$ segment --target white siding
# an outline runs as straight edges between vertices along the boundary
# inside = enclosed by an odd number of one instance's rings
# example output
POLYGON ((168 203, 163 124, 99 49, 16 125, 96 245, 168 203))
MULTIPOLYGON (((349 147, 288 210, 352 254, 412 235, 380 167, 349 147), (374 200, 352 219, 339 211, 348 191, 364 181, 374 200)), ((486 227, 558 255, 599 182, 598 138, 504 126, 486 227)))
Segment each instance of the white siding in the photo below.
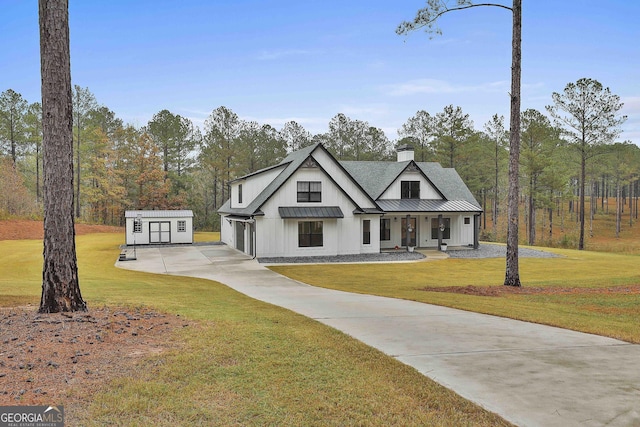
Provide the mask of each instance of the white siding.
POLYGON ((284 169, 287 165, 283 165, 282 167, 272 169, 245 179, 236 181, 231 184, 231 188, 230 207, 235 208, 243 208, 248 206, 284 169), (238 203, 238 189, 239 185, 242 185, 242 203, 238 203))
POLYGON ((293 174, 262 208, 265 216, 256 218, 256 243, 258 256, 262 257, 335 255, 379 252, 379 215, 354 215, 353 212, 356 207, 343 192, 319 168, 301 168, 293 174), (328 206, 340 206, 345 218, 301 219, 281 219, 278 210, 280 206, 309 206, 313 207, 328 206), (323 221, 323 247, 298 247, 298 223, 302 221, 316 221, 323 221), (321 182, 322 188, 322 202, 297 203, 297 181, 312 181, 321 182), (362 218, 371 219, 371 245, 362 246, 362 218))
POLYGON ((170 241, 166 243, 176 244, 193 243, 193 217, 161 217, 151 213, 149 217, 142 214, 141 223, 142 221, 142 231, 139 233, 133 233, 135 218, 126 218, 125 230, 126 236, 126 245, 143 245, 150 244, 150 223, 162 223, 169 222, 170 241), (184 232, 178 232, 178 221, 184 221, 186 227, 184 232))
MULTIPOLYGON (((447 243, 450 246, 464 246, 473 245, 473 227, 474 221, 473 214, 465 213, 461 214, 453 213, 444 213, 443 218, 450 218, 450 239, 443 239, 443 243, 447 243), (470 224, 464 225, 464 217, 470 218, 470 224)), ((438 219, 438 214, 434 213, 417 215, 411 214, 411 218, 417 218, 416 223, 417 232, 416 239, 417 247, 430 248, 436 248, 438 243, 437 237, 432 239, 431 230, 431 219, 438 219)), ((384 216, 390 220, 391 241, 382 241, 380 245, 382 249, 388 249, 401 246, 402 228, 401 230, 402 218, 406 217, 406 213, 390 213, 384 216)))
POLYGON ((322 150, 316 150, 312 153, 314 158, 322 167, 345 192, 350 195, 353 200, 362 208, 374 208, 376 207, 366 195, 353 180, 339 165, 322 150))
POLYGON ((401 198, 401 181, 420 181, 420 199, 442 200, 442 197, 424 177, 423 175, 417 172, 405 172, 397 178, 381 196, 380 199, 387 199, 392 200, 401 198))

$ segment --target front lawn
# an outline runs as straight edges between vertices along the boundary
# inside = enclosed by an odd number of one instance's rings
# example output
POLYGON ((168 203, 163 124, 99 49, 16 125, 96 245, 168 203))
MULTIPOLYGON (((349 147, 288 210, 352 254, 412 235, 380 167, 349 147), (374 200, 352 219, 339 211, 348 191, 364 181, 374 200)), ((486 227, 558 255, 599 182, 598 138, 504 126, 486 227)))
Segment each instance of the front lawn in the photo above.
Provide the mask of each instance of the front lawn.
MULTIPOLYGON (((157 426, 190 425, 337 425, 421 426, 508 425, 504 420, 467 401, 392 358, 318 322, 277 307, 251 299, 215 282, 192 278, 140 273, 114 268, 122 238, 122 234, 95 234, 77 237, 81 291, 90 308, 102 305, 148 307, 179 315, 197 321, 198 325, 177 332, 174 338, 181 348, 148 359, 138 367, 135 375, 104 384, 96 394, 85 401, 93 401, 67 417, 68 425, 152 425, 157 426)), ((0 306, 39 302, 42 261, 42 242, 34 240, 0 241, 0 306)))
POLYGON ((570 250, 548 249, 563 256, 562 258, 520 258, 521 280, 525 288, 541 288, 533 293, 506 293, 499 296, 483 296, 452 292, 425 291, 424 288, 475 287, 503 286, 505 270, 505 258, 481 259, 452 259, 411 263, 346 265, 342 264, 296 265, 272 266, 272 270, 297 280, 320 287, 406 299, 567 328, 612 337, 640 344, 640 256, 570 250))

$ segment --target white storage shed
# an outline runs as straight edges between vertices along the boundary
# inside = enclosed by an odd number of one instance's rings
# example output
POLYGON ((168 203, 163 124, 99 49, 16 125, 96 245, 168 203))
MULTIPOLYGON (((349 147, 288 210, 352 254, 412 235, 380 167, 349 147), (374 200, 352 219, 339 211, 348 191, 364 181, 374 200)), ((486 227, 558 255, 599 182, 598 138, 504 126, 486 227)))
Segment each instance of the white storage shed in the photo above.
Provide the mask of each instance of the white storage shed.
POLYGON ((190 210, 133 210, 125 212, 126 228, 126 245, 167 244, 189 244, 193 243, 193 212, 190 210))

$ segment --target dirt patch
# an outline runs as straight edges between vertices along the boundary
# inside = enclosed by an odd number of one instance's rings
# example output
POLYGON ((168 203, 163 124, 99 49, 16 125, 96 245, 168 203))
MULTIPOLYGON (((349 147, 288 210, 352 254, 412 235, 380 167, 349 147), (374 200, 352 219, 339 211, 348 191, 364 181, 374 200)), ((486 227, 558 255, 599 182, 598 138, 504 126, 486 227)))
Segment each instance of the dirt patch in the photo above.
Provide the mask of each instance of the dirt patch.
POLYGON ((178 316, 164 314, 149 310, 136 310, 108 307, 82 312, 58 314, 38 314, 35 306, 0 308, 0 405, 38 405, 61 404, 70 409, 83 407, 90 401, 90 397, 100 386, 113 379, 131 375, 137 362, 144 358, 177 346, 172 332, 194 324, 178 316))
MULTIPOLYGON (((42 240, 44 236, 44 227, 42 221, 22 220, 0 220, 0 240, 42 240)), ((123 233, 124 229, 120 227, 98 225, 80 224, 75 224, 76 235, 96 233, 123 233)))
POLYGON ((602 288, 572 288, 550 287, 543 288, 537 287, 486 286, 476 286, 472 285, 466 286, 430 287, 421 288, 420 290, 431 292, 437 292, 454 293, 479 296, 492 296, 496 297, 506 295, 547 295, 588 294, 640 294, 640 284, 636 285, 630 285, 602 288))

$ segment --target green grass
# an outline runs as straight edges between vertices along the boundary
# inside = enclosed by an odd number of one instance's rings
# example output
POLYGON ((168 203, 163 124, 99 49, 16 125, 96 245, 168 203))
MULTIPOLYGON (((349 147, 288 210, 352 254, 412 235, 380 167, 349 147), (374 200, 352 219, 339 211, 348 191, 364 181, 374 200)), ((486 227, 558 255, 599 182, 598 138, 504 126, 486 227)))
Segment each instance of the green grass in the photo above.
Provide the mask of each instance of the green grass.
MULTIPOLYGON (((500 286, 504 281, 505 259, 449 259, 440 261, 413 263, 348 265, 332 264, 304 266, 274 266, 270 269, 294 279, 320 287, 407 299, 550 325, 617 338, 631 342, 640 343, 640 294, 619 292, 587 293, 577 290, 570 294, 504 295, 499 297, 491 296, 477 296, 446 292, 427 292, 420 289, 426 287, 473 286, 500 286)), ((640 284, 640 257, 636 255, 627 255, 556 249, 549 250, 564 256, 560 258, 520 258, 520 272, 523 286, 546 288, 607 288, 615 286, 640 284)))
MULTIPOLYGON (((149 359, 139 366, 135 375, 106 384, 97 394, 86 398, 87 406, 74 413, 69 422, 79 425, 222 425, 400 425, 404 426, 441 425, 507 425, 502 419, 465 400, 421 375, 415 370, 337 331, 312 320, 283 309, 251 299, 215 282, 191 278, 147 274, 118 269, 114 265, 122 238, 121 234, 97 234, 77 237, 77 247, 81 289, 89 308, 104 305, 144 306, 176 314, 198 321, 197 325, 181 330, 175 338, 180 348, 149 359)), ((0 241, 0 305, 37 304, 40 294, 42 243, 38 241, 0 241)))

